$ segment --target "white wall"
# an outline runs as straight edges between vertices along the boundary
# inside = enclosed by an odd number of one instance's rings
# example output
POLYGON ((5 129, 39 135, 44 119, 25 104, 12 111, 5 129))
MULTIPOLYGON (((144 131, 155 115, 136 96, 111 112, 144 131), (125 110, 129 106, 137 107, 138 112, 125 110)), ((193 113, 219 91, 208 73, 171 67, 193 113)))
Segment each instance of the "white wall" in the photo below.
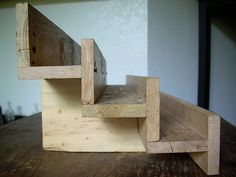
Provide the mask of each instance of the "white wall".
MULTIPOLYGON (((95 38, 107 61, 108 69, 108 84, 120 84, 125 83, 125 74, 147 75, 147 0, 96 0, 94 1, 85 1, 69 3, 64 3, 45 5, 36 5, 35 7, 38 9, 60 27, 76 41, 79 43, 82 38, 95 38)), ((39 81, 17 81, 17 74, 16 53, 15 40, 15 10, 13 7, 7 8, 1 8, 0 2, 0 20, 1 24, 0 31, 0 81, 0 103, 3 107, 4 113, 8 108, 7 103, 10 102, 12 107, 17 114, 29 115, 40 110, 40 85, 39 81), (17 107, 22 109, 17 112, 17 107)))
MULTIPOLYGON (((236 38, 235 34, 233 38, 229 36, 216 25, 212 24, 211 35, 211 71, 210 94, 210 110, 214 111, 220 114, 221 116, 235 125, 236 125, 236 67, 236 38)), ((235 28, 231 28, 230 30, 234 30, 234 34, 235 32, 235 28)), ((224 24, 220 24, 221 27, 224 24)), ((222 28, 225 29, 225 27, 222 28)))
POLYGON ((161 90, 168 93, 176 96, 195 104, 197 103, 198 65, 198 1, 194 0, 149 0, 148 7, 148 74, 152 76, 160 76, 161 82, 161 90))

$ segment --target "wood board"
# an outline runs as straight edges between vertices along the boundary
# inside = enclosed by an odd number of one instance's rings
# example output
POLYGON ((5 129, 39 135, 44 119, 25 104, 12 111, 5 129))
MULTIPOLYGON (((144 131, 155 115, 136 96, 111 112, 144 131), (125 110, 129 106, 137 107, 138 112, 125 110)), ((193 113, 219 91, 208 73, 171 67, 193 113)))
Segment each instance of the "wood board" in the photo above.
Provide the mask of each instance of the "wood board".
POLYGON ((140 100, 145 100, 146 108, 146 119, 142 120, 143 119, 139 119, 138 127, 140 136, 144 144, 148 141, 159 141, 160 139, 160 79, 157 77, 146 77, 134 76, 128 75, 126 78, 126 83, 127 85, 132 91, 138 95, 140 100))
POLYGON ((44 79, 54 79, 73 78, 81 78, 82 76, 81 65, 73 65, 69 66, 52 66, 28 67, 19 67, 18 70, 18 75, 19 79, 25 80, 44 79))
MULTIPOLYGON (((189 154, 192 158, 200 167, 200 168, 204 170, 206 174, 210 175, 214 175, 219 174, 219 170, 220 148, 220 117, 216 114, 192 104, 186 102, 182 100, 167 94, 161 92, 161 114, 165 117, 171 117, 173 121, 175 119, 180 122, 182 126, 189 128, 195 135, 198 135, 204 139, 207 143, 207 148, 205 152, 199 152, 197 153, 189 152, 189 154)), ((190 135, 189 132, 191 131, 187 131, 186 134, 190 135)), ((184 138, 186 136, 182 135, 180 136, 184 138)), ((195 138, 192 136, 191 140, 195 138)), ((161 127, 164 128, 166 127, 161 127)))
MULTIPOLYGON (((27 78, 27 74, 31 74, 28 72, 28 67, 41 66, 58 66, 77 65, 81 65, 81 47, 56 25, 28 3, 20 3, 16 5, 16 38, 17 50, 19 73, 19 77, 23 76, 22 79, 27 78)), ((28 77, 32 79, 32 75, 37 77, 38 70, 30 70, 35 73, 32 74, 28 77)))
POLYGON ((83 152, 144 152, 145 150, 137 132, 137 119, 113 119, 91 118, 82 118, 82 104, 80 92, 81 86, 81 79, 59 79, 55 80, 42 80, 42 112, 43 134, 43 146, 45 150, 83 152))
POLYGON ((106 85, 106 73, 107 75, 106 68, 106 62, 104 57, 102 53, 96 43, 95 40, 91 39, 83 39, 81 42, 82 50, 81 48, 82 66, 83 67, 82 74, 82 98, 83 104, 94 104, 96 101, 100 96, 106 85))

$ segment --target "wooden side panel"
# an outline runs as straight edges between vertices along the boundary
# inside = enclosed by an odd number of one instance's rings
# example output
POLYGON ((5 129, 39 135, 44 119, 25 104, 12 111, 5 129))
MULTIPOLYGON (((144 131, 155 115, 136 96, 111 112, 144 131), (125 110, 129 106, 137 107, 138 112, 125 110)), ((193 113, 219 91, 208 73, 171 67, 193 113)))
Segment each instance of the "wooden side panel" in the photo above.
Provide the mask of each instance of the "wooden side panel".
POLYGON ((172 118, 173 117, 179 121, 184 125, 192 130, 197 134, 201 136, 203 139, 208 141, 207 152, 195 153, 190 153, 190 155, 197 164, 209 175, 214 175, 219 174, 219 161, 220 139, 220 117, 213 113, 199 107, 183 101, 179 99, 169 95, 161 93, 161 113, 163 118, 169 114, 172 118))
POLYGON ((16 7, 16 41, 17 53, 18 63, 18 67, 26 67, 30 66, 30 55, 29 36, 29 28, 28 9, 28 4, 17 4, 16 7))
POLYGON ((159 78, 147 78, 146 85, 146 99, 147 117, 147 141, 156 141, 160 140, 160 82, 159 78))
POLYGON ((139 99, 139 95, 138 95, 126 86, 124 85, 110 85, 105 88, 96 104, 91 105, 83 105, 82 114, 83 117, 89 117, 110 118, 135 118, 139 117, 146 118, 146 105, 143 101, 139 99))
POLYGON ((139 133, 145 145, 147 140, 148 141, 158 141, 160 138, 160 82, 159 78, 131 76, 127 76, 126 80, 127 86, 131 88, 135 92, 139 95, 139 99, 141 100, 145 100, 146 104, 146 108, 147 114, 146 120, 139 120, 139 133))
POLYGON ((82 54, 81 52, 82 58, 82 68, 83 66, 82 75, 82 98, 83 104, 94 104, 101 94, 106 85, 106 62, 100 50, 97 45, 93 39, 85 39, 81 41, 82 49, 82 54))
POLYGON ((82 118, 82 112, 81 110, 82 106, 80 90, 81 88, 81 79, 58 79, 54 80, 42 80, 42 110, 43 132, 43 147, 47 150, 81 152, 141 152, 145 151, 141 141, 137 132, 137 119, 113 119, 91 118, 82 118))
POLYGON ((43 15, 29 4, 27 3, 21 3, 16 5, 16 35, 18 59, 19 60, 18 65, 19 67, 40 66, 49 66, 72 65, 81 65, 81 60, 80 56, 81 54, 81 49, 79 45, 74 41, 64 32, 57 26, 49 20, 43 15))
POLYGON ((29 80, 34 79, 54 79, 73 78, 81 78, 82 76, 81 65, 74 65, 72 66, 52 66, 28 67, 20 67, 18 68, 19 78, 24 80, 25 79, 29 80))
POLYGON ((208 131, 208 148, 207 152, 197 153, 189 153, 190 157, 201 167, 206 174, 211 175, 215 175, 219 174, 220 162, 220 117, 218 116, 210 116, 208 120, 208 126, 209 124, 208 131))

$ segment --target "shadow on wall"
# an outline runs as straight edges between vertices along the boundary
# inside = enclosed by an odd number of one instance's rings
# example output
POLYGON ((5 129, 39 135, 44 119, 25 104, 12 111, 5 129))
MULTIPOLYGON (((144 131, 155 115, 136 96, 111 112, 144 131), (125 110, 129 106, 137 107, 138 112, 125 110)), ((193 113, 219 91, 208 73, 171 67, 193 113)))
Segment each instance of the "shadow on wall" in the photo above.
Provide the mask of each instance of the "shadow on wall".
POLYGON ((236 22, 235 18, 236 14, 236 10, 235 12, 236 7, 232 7, 230 8, 226 8, 222 10, 216 11, 213 13, 212 14, 212 23, 226 35, 232 40, 236 43, 236 22))
POLYGON ((3 8, 16 7, 14 6, 18 3, 22 3, 27 2, 34 5, 52 4, 67 3, 80 2, 87 1, 85 2, 92 1, 90 2, 99 1, 110 1, 108 0, 44 0, 46 1, 38 0, 17 0, 19 1, 15 0, 10 0, 12 1, 6 0, 4 0, 0 2, 0 9, 3 8))
MULTIPOLYGON (((16 108, 17 111, 15 112, 12 106, 12 103, 11 102, 7 102, 7 108, 4 112, 3 119, 3 123, 5 124, 11 122, 15 120, 20 119, 24 117, 25 117, 21 106, 17 106, 17 110, 16 108)), ((34 103, 33 108, 34 106, 34 111, 31 113, 34 114, 41 112, 39 110, 39 105, 36 103, 34 103)))

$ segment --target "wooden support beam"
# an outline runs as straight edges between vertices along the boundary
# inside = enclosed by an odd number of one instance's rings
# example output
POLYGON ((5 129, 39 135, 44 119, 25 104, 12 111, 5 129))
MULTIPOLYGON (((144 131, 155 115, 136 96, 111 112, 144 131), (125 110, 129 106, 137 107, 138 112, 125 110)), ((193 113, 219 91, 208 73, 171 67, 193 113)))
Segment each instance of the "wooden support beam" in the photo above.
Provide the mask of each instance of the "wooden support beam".
MULTIPOLYGON (((16 37, 17 51, 19 72, 24 71, 25 67, 44 66, 54 66, 77 65, 81 65, 81 49, 79 45, 57 26, 29 4, 27 3, 20 3, 16 5, 16 37)), ((23 74, 19 73, 19 77, 23 74)))
POLYGON ((81 41, 82 49, 81 53, 82 57, 82 68, 83 66, 82 73, 82 98, 83 104, 94 104, 96 101, 100 96, 106 85, 106 62, 101 52, 96 43, 93 39, 84 39, 81 41))
MULTIPOLYGON (((173 151, 171 152, 189 152, 189 154, 198 165, 209 175, 214 175, 219 174, 219 164, 220 142, 220 117, 216 114, 194 105, 188 103, 172 96, 162 93, 161 94, 161 122, 167 122, 169 123, 161 127, 164 132, 164 137, 167 135, 168 140, 173 151), (174 147, 172 138, 178 140, 179 146, 176 151, 175 149, 176 144, 174 147), (187 145, 185 147, 185 143, 192 144, 191 146, 187 145), (174 122, 180 122, 178 126, 174 122), (168 134, 172 133, 174 135, 168 135, 168 134), (185 150, 182 148, 188 148, 185 150), (200 151, 206 151, 204 152, 198 152, 200 151)), ((148 151, 152 152, 151 147, 147 147, 148 151)), ((159 153, 159 150, 152 150, 159 153)), ((157 144, 154 146, 158 148, 157 144)), ((163 137, 161 137, 161 138, 163 142, 163 137)))

